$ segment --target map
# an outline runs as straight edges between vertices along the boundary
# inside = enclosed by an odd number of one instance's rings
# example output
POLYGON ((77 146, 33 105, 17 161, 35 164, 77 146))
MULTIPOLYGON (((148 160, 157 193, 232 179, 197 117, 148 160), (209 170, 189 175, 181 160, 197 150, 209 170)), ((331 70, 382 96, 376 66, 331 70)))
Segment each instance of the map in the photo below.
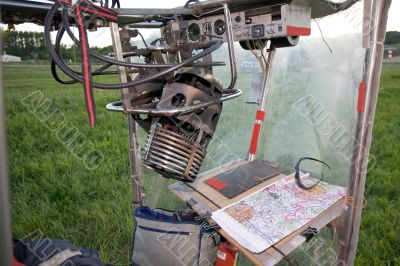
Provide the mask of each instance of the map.
POLYGON ((309 190, 304 190, 298 187, 295 182, 293 176, 288 176, 250 195, 235 203, 213 213, 212 218, 218 225, 243 246, 254 253, 260 253, 293 232, 305 225, 320 214, 345 196, 347 190, 343 187, 332 185, 325 182, 321 182, 316 186, 309 190))

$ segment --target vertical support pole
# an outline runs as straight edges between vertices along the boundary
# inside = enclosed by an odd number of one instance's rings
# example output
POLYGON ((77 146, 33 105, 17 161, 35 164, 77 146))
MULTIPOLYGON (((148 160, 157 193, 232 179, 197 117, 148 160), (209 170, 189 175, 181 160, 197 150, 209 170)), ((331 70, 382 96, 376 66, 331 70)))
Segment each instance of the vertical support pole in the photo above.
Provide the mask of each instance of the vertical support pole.
POLYGON ((270 85, 272 74, 272 65, 276 52, 276 47, 271 44, 268 54, 267 62, 265 70, 263 74, 262 96, 260 103, 259 108, 256 113, 256 119, 253 125, 253 130, 251 138, 249 150, 247 158, 248 161, 252 161, 255 159, 258 147, 258 144, 262 127, 263 122, 265 118, 265 111, 269 96, 270 89, 270 85))
MULTIPOLYGON (((140 164, 139 152, 137 134, 137 125, 131 114, 128 114, 128 122, 130 145, 129 155, 130 157, 130 164, 131 176, 133 199, 133 209, 144 204, 144 198, 142 180, 140 164)), ((115 57, 118 61, 124 61, 119 29, 118 23, 110 23, 111 32, 113 44, 114 53, 115 57)), ((131 104, 129 96, 129 88, 124 88, 121 93, 123 105, 125 110, 131 109, 131 104)), ((119 81, 122 83, 126 83, 128 79, 127 76, 127 71, 125 67, 119 65, 118 69, 119 75, 119 81)))
POLYGON ((7 147, 6 143, 5 116, 5 111, 3 95, 2 73, 2 69, 0 66, 0 265, 11 265, 12 261, 12 247, 11 230, 10 207, 9 190, 8 167, 6 152, 7 147))
POLYGON ((339 239, 340 243, 338 260, 341 265, 353 265, 356 253, 358 242, 364 196, 364 191, 372 136, 373 124, 379 90, 384 48, 384 44, 389 8, 392 0, 374 0, 371 19, 370 45, 369 45, 367 61, 367 69, 365 77, 366 84, 365 107, 359 114, 356 134, 356 141, 354 149, 352 169, 347 194, 354 199, 351 207, 342 215, 339 233, 339 239))

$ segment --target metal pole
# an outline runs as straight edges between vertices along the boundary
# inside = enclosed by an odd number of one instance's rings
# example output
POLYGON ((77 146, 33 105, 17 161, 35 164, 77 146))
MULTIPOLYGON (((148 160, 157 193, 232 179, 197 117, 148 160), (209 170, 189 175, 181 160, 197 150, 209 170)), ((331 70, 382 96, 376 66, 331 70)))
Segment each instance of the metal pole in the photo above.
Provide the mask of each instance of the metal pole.
POLYGON ((261 131, 262 126, 265 116, 265 112, 266 106, 268 102, 270 88, 270 84, 272 75, 272 65, 276 52, 276 48, 272 44, 269 51, 267 61, 263 77, 262 94, 259 108, 256 114, 256 119, 253 126, 253 130, 247 160, 252 162, 255 158, 257 151, 259 138, 261 131))
POLYGON ((357 127, 357 139, 354 150, 352 170, 347 192, 348 196, 353 198, 352 205, 343 215, 341 219, 339 234, 340 245, 338 258, 340 263, 346 265, 353 265, 356 253, 358 243, 362 209, 364 198, 364 192, 372 135, 373 125, 380 83, 380 78, 382 67, 385 35, 389 8, 392 0, 375 0, 373 4, 373 13, 371 17, 370 47, 367 54, 367 69, 365 77, 366 85, 365 108, 359 115, 357 127))
POLYGON ((230 61, 231 79, 230 83, 226 90, 233 89, 236 83, 237 77, 237 68, 235 52, 234 47, 234 39, 232 27, 232 23, 231 14, 226 3, 223 5, 224 11, 224 17, 226 24, 227 41, 228 47, 229 57, 230 61))
MULTIPOLYGON (((137 134, 137 125, 131 114, 128 114, 128 122, 130 145, 129 156, 130 154, 130 164, 131 176, 133 199, 133 209, 144 204, 144 199, 142 182, 139 153, 137 134)), ((120 61, 124 61, 119 29, 118 23, 110 23, 111 32, 113 44, 115 59, 120 61)), ((132 108, 129 96, 129 92, 128 88, 124 88, 121 93, 123 105, 125 111, 132 108)), ((119 75, 119 80, 122 84, 127 82, 127 72, 125 67, 119 65, 118 69, 119 75)))
POLYGON ((8 167, 6 151, 7 146, 6 143, 5 116, 5 112, 3 95, 2 72, 2 68, 0 65, 0 265, 12 265, 12 247, 11 228, 10 209, 8 167))

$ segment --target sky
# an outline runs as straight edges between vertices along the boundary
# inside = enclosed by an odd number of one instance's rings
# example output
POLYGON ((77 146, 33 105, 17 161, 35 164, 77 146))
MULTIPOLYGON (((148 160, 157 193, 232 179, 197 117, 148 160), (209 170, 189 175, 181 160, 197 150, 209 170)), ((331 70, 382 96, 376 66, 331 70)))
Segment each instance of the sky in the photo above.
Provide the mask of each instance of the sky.
MULTIPOLYGON (((186 0, 148 0, 144 1, 132 0, 120 0, 122 8, 169 8, 174 7, 183 6, 186 0)), ((400 9, 400 0, 393 0, 390 8, 387 29, 389 31, 400 31, 400 20, 398 17, 398 13, 400 9)), ((92 32, 89 33, 89 41, 91 46, 95 46, 102 47, 106 46, 111 45, 111 39, 109 31, 104 31, 100 30, 102 31, 92 32)), ((43 27, 28 23, 24 23, 26 24, 16 25, 16 30, 35 31, 43 31, 43 27)), ((329 34, 329 32, 337 32, 338 26, 333 23, 321 23, 321 28, 323 32, 329 34)), ((157 33, 160 31, 152 29, 154 30, 140 30, 145 37, 145 38, 155 33, 157 33)), ((72 41, 66 38, 67 39, 63 42, 68 45, 72 43, 72 41)), ((344 30, 351 30, 351 27, 343 27, 344 30)), ((352 19, 348 17, 344 17, 348 21, 352 19)), ((354 25, 353 29, 357 27, 354 25)), ((358 4, 361 6, 361 3, 358 4)))

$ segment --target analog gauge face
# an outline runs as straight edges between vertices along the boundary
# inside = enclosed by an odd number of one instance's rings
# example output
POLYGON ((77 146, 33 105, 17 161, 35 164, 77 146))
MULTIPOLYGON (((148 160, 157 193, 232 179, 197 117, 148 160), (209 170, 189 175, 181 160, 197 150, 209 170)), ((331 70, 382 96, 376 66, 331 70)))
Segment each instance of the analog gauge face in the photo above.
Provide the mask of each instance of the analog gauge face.
POLYGON ((214 26, 214 30, 217 35, 221 35, 225 33, 226 27, 226 25, 224 21, 220 19, 219 18, 216 22, 215 20, 214 26))
POLYGON ((203 34, 208 35, 212 33, 212 29, 211 22, 205 22, 202 27, 203 34))
POLYGON ((189 39, 193 41, 197 41, 199 39, 200 35, 200 28, 198 24, 194 23, 192 23, 188 28, 188 33, 189 39))
POLYGON ((259 24, 257 25, 253 25, 252 28, 252 38, 257 38, 264 37, 265 33, 265 26, 263 24, 259 24))

